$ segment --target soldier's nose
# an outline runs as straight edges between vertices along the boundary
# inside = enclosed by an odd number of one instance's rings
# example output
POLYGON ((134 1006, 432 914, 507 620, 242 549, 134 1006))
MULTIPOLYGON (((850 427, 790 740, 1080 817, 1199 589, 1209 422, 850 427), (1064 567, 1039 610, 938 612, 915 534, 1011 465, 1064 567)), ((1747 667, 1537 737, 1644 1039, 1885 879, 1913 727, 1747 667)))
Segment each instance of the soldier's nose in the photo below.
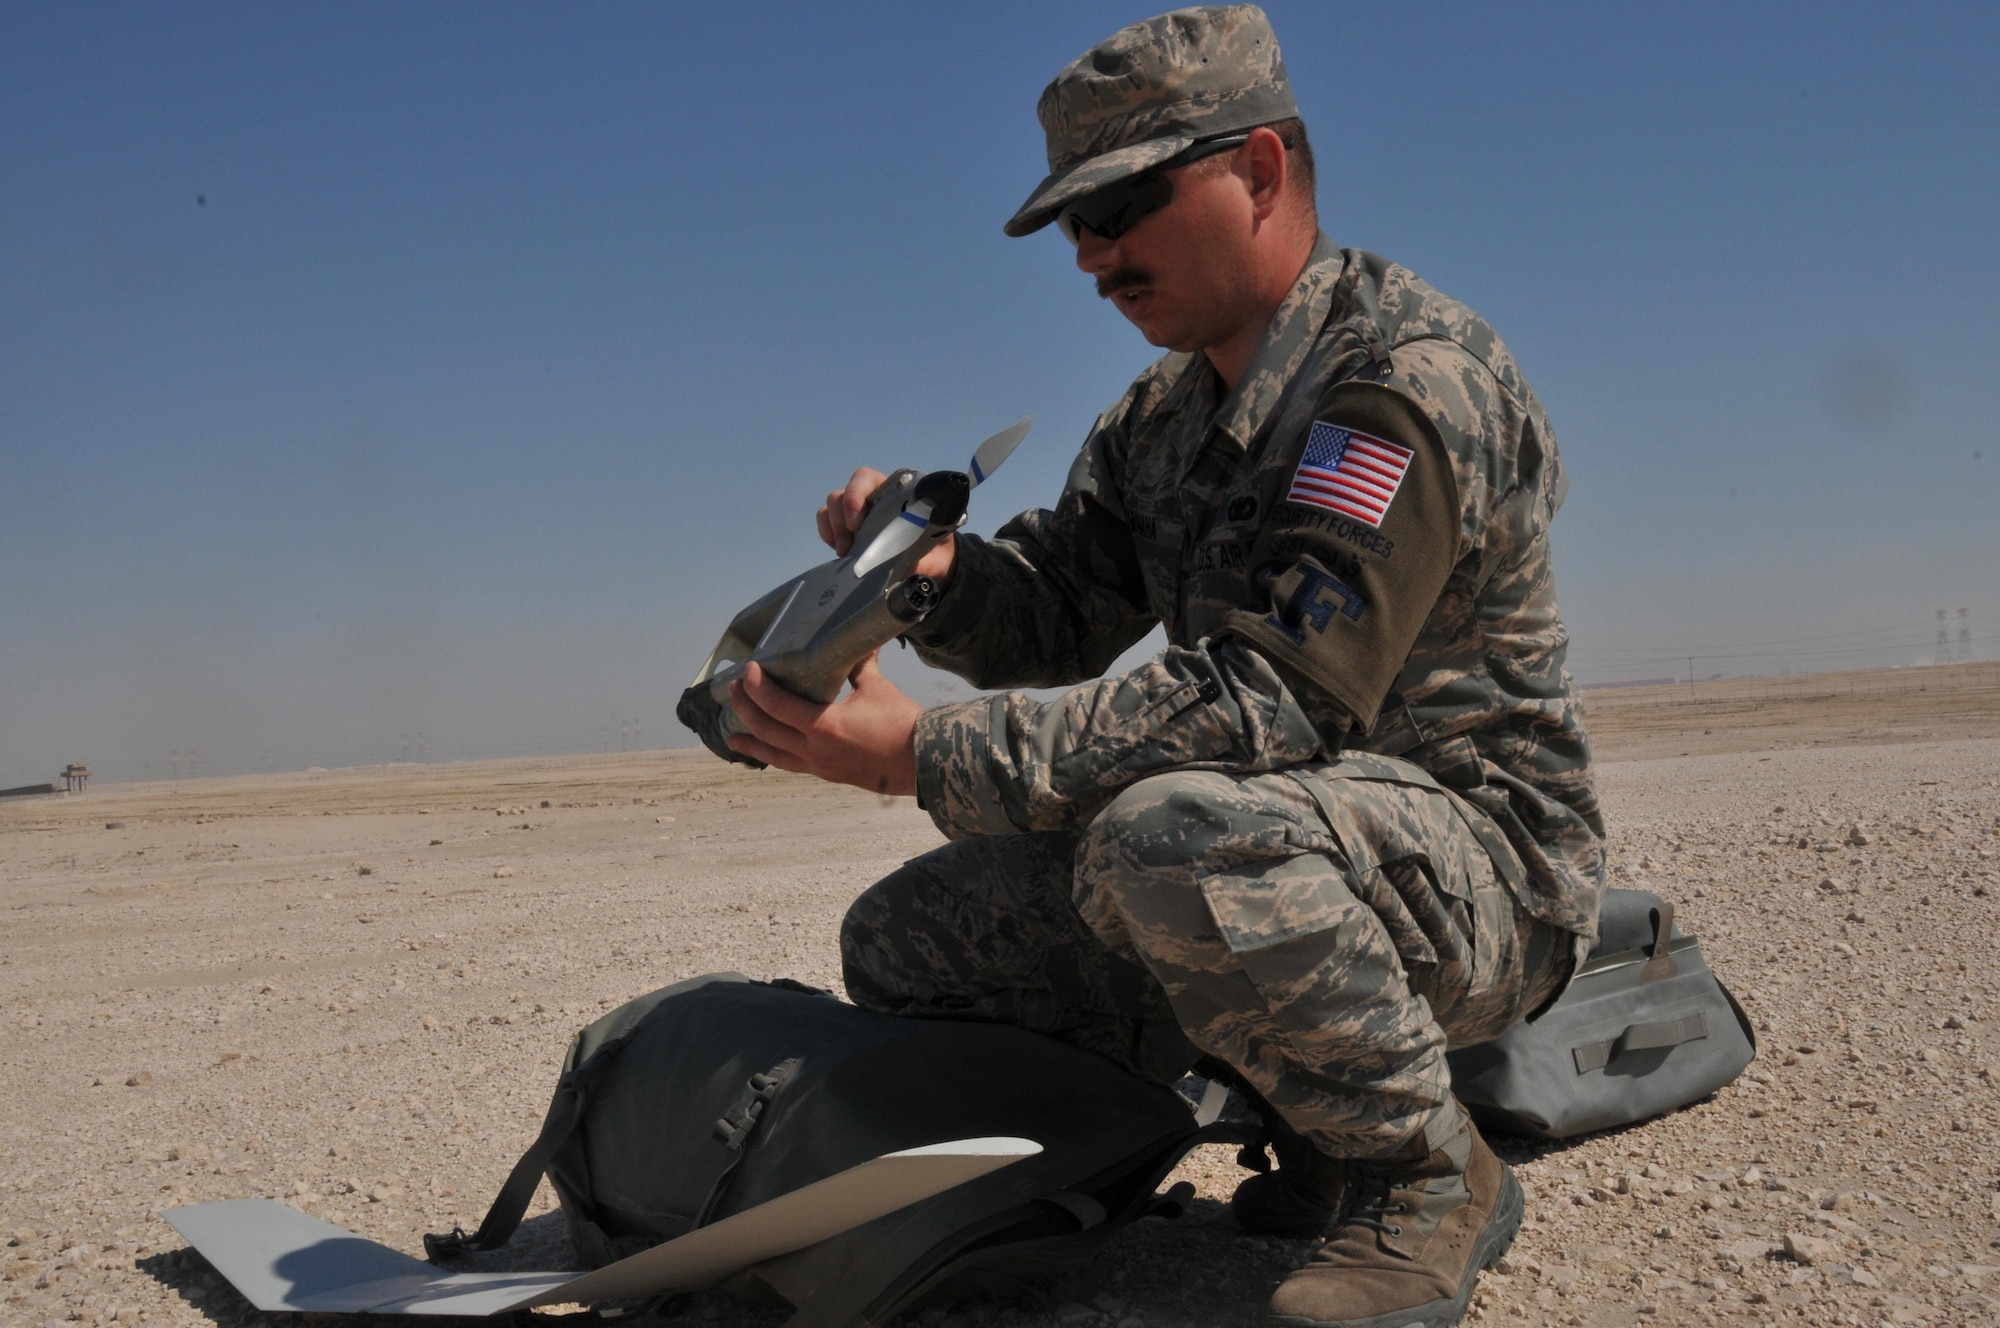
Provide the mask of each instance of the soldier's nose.
POLYGON ((1075 253, 1075 261, 1079 270, 1089 275, 1096 275, 1115 268, 1116 242, 1107 239, 1086 228, 1081 227, 1075 253))

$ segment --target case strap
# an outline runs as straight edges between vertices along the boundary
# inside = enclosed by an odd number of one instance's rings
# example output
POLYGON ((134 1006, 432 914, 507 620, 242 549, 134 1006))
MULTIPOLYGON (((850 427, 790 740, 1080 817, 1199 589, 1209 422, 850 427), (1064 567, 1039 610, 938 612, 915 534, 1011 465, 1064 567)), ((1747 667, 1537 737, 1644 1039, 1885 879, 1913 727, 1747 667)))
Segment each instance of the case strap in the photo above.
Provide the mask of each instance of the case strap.
POLYGON ((1659 907, 1649 911, 1653 929, 1653 942, 1647 949, 1648 961, 1640 971, 1640 982, 1644 984, 1675 976, 1679 971, 1678 965, 1668 950, 1673 935, 1675 910, 1671 901, 1661 900, 1659 907))
POLYGON ((425 1233, 423 1240, 427 1260, 438 1264, 472 1250, 492 1250, 505 1244, 517 1228, 528 1207, 550 1160, 576 1129, 583 1115, 584 1085, 596 1069, 597 1056, 591 1062, 562 1074, 539 1136, 517 1162, 475 1233, 468 1233, 460 1226, 447 1233, 425 1233))
POLYGON ((1574 1047, 1572 1053, 1578 1075, 1605 1068, 1619 1054, 1629 1051, 1666 1048, 1707 1037, 1705 1013, 1698 1011, 1677 1019, 1639 1023, 1628 1026, 1619 1036, 1574 1047))

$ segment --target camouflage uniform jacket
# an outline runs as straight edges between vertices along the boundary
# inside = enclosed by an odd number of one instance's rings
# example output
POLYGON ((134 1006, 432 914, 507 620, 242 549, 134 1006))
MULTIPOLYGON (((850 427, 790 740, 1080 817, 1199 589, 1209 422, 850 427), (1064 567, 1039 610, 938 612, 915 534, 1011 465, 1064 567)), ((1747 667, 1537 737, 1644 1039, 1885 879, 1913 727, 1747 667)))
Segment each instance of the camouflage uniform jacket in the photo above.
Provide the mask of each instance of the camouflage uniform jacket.
POLYGON ((1337 249, 1323 234, 1236 390, 1226 395, 1206 358, 1171 353, 1145 371, 1091 431, 1055 509, 1024 512, 988 540, 960 537, 955 573, 941 605, 907 637, 925 660, 985 688, 1066 686, 1096 677, 1158 622, 1171 645, 1141 669, 1078 687, 1047 703, 1012 692, 925 711, 916 732, 920 800, 947 836, 1076 828, 1136 779, 1175 768, 1251 773, 1297 767, 1357 749, 1409 759, 1500 823, 1527 868, 1521 902, 1536 916, 1581 935, 1593 932, 1602 875, 1602 830, 1578 694, 1563 665, 1567 639, 1553 597, 1547 529, 1567 487, 1549 423, 1505 346, 1483 319, 1402 268, 1363 251, 1337 249))

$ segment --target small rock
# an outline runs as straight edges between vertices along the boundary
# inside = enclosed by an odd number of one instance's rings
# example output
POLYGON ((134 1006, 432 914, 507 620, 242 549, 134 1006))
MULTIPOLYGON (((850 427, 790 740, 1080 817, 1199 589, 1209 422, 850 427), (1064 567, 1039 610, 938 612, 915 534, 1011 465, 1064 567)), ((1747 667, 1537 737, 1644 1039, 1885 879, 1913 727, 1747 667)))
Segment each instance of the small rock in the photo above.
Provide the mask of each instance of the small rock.
POLYGON ((1789 1232, 1784 1238, 1784 1247, 1786 1254, 1799 1264, 1809 1267, 1834 1262, 1839 1250, 1832 1242, 1823 1238, 1789 1232))
POLYGON ((1765 1177, 1760 1168, 1753 1164, 1748 1168, 1737 1178, 1739 1184, 1747 1188, 1756 1188, 1762 1185, 1765 1177))
POLYGON ((1873 842, 1872 838, 1860 824, 1856 823, 1849 828, 1844 840, 1845 845, 1856 847, 1865 847, 1873 842))
POLYGON ((1967 1026, 1966 1020, 1960 1015, 1954 1014, 1947 1017, 1944 1021, 1944 1028, 1952 1030, 1964 1030, 1967 1026))
POLYGON ((125 828, 126 823, 122 821, 107 821, 104 827, 107 830, 116 830, 125 828))
POLYGON ((148 1071, 142 1070, 127 1077, 124 1084, 129 1087, 135 1087, 151 1085, 155 1082, 155 1077, 148 1071))
POLYGON ((368 876, 373 874, 373 867, 359 864, 356 868, 357 875, 362 876, 368 876))
POLYGON ((441 839, 434 838, 429 841, 429 846, 440 846, 445 842, 441 839))
POLYGON ((512 877, 515 873, 511 866, 503 866, 496 869, 493 873, 493 877, 497 879, 503 879, 512 877))

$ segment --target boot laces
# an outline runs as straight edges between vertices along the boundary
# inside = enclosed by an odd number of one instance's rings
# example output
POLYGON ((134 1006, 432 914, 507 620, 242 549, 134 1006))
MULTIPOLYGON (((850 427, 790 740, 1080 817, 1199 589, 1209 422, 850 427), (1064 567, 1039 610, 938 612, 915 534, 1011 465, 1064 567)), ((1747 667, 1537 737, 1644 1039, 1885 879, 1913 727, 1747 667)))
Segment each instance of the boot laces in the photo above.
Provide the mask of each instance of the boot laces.
POLYGON ((1344 1225, 1370 1228, 1394 1238, 1403 1236, 1403 1226, 1385 1219, 1408 1211, 1408 1204, 1402 1200, 1392 1198, 1394 1191, 1388 1179, 1380 1176, 1366 1176, 1360 1183, 1344 1219, 1344 1225))

